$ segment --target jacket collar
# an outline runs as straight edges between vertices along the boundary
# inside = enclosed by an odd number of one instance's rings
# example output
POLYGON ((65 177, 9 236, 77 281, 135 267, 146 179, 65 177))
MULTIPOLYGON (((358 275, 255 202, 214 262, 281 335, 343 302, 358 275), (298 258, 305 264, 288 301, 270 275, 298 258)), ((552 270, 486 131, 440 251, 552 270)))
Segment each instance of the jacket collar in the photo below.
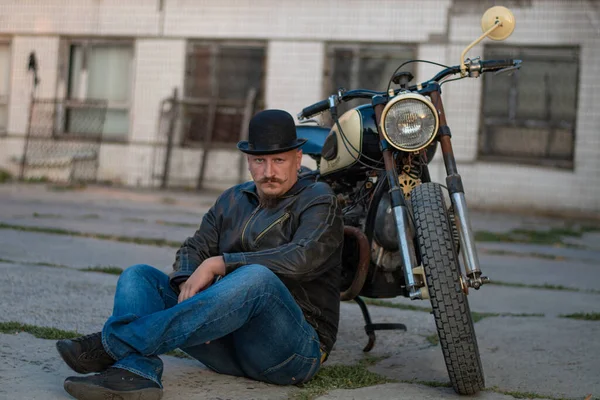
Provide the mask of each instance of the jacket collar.
MULTIPOLYGON (((299 193, 314 182, 314 177, 308 176, 299 179, 280 199, 289 198, 298 195, 299 193)), ((241 190, 252 195, 258 199, 258 195, 256 185, 253 181, 246 183, 242 185, 241 190)))

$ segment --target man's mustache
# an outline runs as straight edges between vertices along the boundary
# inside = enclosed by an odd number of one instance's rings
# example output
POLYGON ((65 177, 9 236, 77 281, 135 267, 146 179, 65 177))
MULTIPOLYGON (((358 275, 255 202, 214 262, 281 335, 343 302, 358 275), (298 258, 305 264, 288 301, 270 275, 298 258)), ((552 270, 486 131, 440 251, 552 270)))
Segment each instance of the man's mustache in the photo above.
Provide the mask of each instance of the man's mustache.
POLYGON ((277 183, 281 184, 284 183, 284 180, 279 179, 275 178, 263 178, 258 181, 259 184, 268 183, 277 183))

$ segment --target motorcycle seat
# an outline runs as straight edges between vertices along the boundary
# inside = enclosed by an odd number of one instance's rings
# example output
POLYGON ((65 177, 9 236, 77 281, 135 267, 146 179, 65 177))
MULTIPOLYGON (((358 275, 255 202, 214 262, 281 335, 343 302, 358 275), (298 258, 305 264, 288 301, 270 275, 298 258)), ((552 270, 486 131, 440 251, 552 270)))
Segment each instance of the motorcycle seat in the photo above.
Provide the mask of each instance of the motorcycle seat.
POLYGON ((330 128, 321 127, 319 126, 302 125, 300 126, 296 126, 297 137, 307 139, 307 141, 301 148, 304 154, 317 156, 320 155, 326 138, 330 131, 330 128))

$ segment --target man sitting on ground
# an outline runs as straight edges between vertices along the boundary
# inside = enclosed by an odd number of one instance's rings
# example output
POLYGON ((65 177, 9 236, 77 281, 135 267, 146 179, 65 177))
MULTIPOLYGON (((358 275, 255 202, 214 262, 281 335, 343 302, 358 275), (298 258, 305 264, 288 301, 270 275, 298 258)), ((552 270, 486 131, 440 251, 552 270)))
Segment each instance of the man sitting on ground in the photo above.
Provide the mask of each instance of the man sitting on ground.
POLYGON ((312 378, 331 350, 336 339, 339 317, 339 288, 343 239, 343 224, 336 198, 330 187, 312 177, 299 178, 304 139, 297 139, 294 120, 288 113, 280 110, 265 110, 254 116, 249 124, 249 141, 238 142, 238 148, 246 154, 253 181, 235 186, 224 192, 205 215, 199 228, 179 249, 170 276, 148 265, 134 265, 120 275, 115 295, 113 313, 100 332, 71 340, 60 340, 56 348, 69 367, 80 374, 97 373, 83 377, 70 377, 65 380, 64 389, 77 399, 160 399, 162 395, 161 379, 164 365, 158 356, 178 347, 216 372, 282 385, 303 383, 312 378))

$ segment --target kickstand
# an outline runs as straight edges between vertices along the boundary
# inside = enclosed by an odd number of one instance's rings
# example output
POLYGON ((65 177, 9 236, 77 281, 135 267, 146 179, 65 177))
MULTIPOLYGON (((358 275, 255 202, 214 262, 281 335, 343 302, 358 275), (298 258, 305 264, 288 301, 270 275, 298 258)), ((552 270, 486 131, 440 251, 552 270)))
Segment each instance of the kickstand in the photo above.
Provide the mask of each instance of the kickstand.
POLYGON ((367 345, 363 349, 364 352, 369 352, 374 347, 376 339, 375 330, 402 330, 406 331, 406 325, 399 323, 381 323, 373 324, 368 310, 367 306, 362 298, 357 296, 353 299, 359 306, 363 315, 365 322, 365 331, 369 339, 367 345))

